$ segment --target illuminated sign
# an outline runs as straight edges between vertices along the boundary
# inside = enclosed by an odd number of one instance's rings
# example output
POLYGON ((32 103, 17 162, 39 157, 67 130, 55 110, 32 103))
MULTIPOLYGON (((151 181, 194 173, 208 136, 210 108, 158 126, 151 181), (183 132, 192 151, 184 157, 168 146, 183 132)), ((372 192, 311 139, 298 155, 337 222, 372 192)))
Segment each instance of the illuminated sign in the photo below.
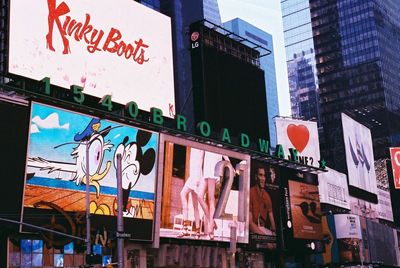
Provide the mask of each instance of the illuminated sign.
POLYGON ((301 239, 314 239, 318 240, 322 239, 321 211, 321 207, 320 205, 318 187, 314 185, 302 183, 300 182, 289 180, 290 203, 291 207, 291 214, 293 222, 293 237, 301 239))
POLYGON ((45 1, 16 0, 10 3, 10 27, 8 72, 38 80, 49 77, 54 84, 61 87, 68 88, 73 85, 82 87, 85 93, 101 98, 105 95, 110 95, 114 101, 125 104, 128 100, 134 100, 139 102, 144 110, 149 111, 151 107, 159 107, 166 116, 173 117, 175 112, 171 28, 170 18, 133 1, 124 0, 114 4, 104 0, 96 1, 49 0, 45 1))
POLYGON ((277 234, 279 234, 280 220, 280 206, 281 202, 280 177, 279 167, 261 162, 257 161, 252 161, 251 166, 251 175, 250 180, 251 184, 250 191, 249 230, 250 234, 250 244, 257 248, 264 248, 272 250, 277 248, 277 234))
POLYGON ((391 162, 392 163, 393 177, 395 189, 400 189, 400 148, 396 147, 394 148, 390 148, 391 162))
POLYGON ((317 167, 320 167, 320 158, 319 139, 317 126, 316 122, 280 117, 275 118, 277 134, 277 143, 281 145, 284 153, 287 157, 304 164, 317 167), (296 150, 291 150, 293 148, 296 150))
POLYGON ((89 175, 90 187, 90 210, 94 223, 96 218, 102 218, 103 224, 111 223, 117 214, 117 206, 116 155, 121 154, 121 164, 123 196, 123 214, 129 224, 125 224, 125 231, 131 233, 133 239, 151 240, 154 216, 156 175, 156 156, 158 148, 158 134, 128 126, 36 103, 32 103, 31 120, 27 160, 26 177, 23 203, 24 211, 23 220, 30 221, 29 215, 39 209, 46 211, 46 207, 38 205, 44 202, 56 206, 66 213, 84 212, 86 208, 85 198, 86 194, 85 188, 86 176, 89 175), (138 223, 142 228, 140 234, 131 228, 138 223))
POLYGON ((374 162, 374 157, 372 144, 371 131, 366 127, 346 115, 342 113, 341 115, 342 119, 343 133, 345 148, 347 167, 348 171, 349 185, 359 188, 372 193, 377 194, 377 186, 374 162))
POLYGON ((347 181, 347 177, 346 175, 335 170, 327 167, 328 172, 323 172, 325 173, 318 174, 318 178, 319 184, 318 186, 320 195, 320 202, 330 204, 348 209, 350 209, 350 202, 348 186, 347 181))
POLYGON ((161 199, 161 213, 160 236, 179 239, 194 239, 223 241, 228 242, 232 239, 231 228, 236 228, 237 241, 241 243, 248 243, 248 203, 247 198, 249 183, 248 175, 250 157, 246 155, 203 144, 165 135, 161 135, 161 141, 164 145, 164 154, 158 158, 164 159, 163 172, 163 187, 161 199))

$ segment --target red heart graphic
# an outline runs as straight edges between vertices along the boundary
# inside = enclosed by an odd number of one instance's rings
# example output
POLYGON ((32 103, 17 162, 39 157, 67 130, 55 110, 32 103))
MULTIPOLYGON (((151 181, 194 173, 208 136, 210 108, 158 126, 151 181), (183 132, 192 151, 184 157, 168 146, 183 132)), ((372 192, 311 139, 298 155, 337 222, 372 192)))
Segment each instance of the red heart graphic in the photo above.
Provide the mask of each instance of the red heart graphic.
POLYGON ((287 132, 289 139, 293 145, 297 150, 297 151, 301 153, 307 145, 309 140, 309 132, 308 128, 304 125, 299 125, 289 124, 287 128, 287 132))

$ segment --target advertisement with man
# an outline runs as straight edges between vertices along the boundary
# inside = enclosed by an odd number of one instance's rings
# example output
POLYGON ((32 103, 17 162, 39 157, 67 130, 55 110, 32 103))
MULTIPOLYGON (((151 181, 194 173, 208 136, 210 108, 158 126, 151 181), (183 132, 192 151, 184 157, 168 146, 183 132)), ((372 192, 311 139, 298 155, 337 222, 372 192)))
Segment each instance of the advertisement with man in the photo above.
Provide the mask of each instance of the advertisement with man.
POLYGON ((291 180, 290 179, 288 183, 290 195, 290 205, 291 213, 293 224, 293 237, 299 239, 322 240, 321 209, 319 197, 318 186, 314 185, 291 180))
POLYGON ((110 229, 115 229, 117 210, 117 167, 119 162, 121 167, 120 172, 122 178, 123 204, 123 215, 125 219, 125 232, 130 233, 132 239, 152 241, 153 237, 153 225, 155 204, 156 166, 156 157, 158 149, 158 134, 118 123, 33 102, 31 110, 30 130, 27 157, 27 163, 23 202, 22 221, 41 226, 57 226, 70 230, 70 235, 81 236, 78 226, 82 221, 86 208, 86 183, 89 176, 90 195, 90 210, 93 228, 99 232, 106 232, 111 234, 110 229), (53 219, 48 215, 54 212, 59 216, 53 219), (66 228, 60 221, 68 222, 66 228))
POLYGON ((250 241, 250 245, 258 248, 277 249, 277 229, 279 228, 280 220, 280 206, 281 202, 280 189, 280 180, 279 167, 259 161, 252 161, 251 171, 250 204, 249 223, 250 241))
POLYGON ((242 243, 248 243, 248 206, 247 199, 249 184, 248 176, 250 159, 248 155, 226 150, 208 145, 189 141, 171 136, 163 135, 161 141, 164 146, 164 151, 160 158, 164 158, 163 182, 160 230, 160 237, 166 237, 180 239, 189 239, 219 241, 228 242, 232 240, 242 243))

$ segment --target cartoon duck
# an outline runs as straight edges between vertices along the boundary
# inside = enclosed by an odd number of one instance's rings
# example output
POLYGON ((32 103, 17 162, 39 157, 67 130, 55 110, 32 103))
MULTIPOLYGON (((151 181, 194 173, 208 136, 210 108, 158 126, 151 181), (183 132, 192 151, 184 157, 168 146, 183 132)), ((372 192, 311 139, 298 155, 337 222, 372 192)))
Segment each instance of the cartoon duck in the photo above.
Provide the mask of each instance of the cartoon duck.
MULTIPOLYGON (((71 156, 76 159, 76 163, 71 163, 52 161, 44 159, 40 157, 33 157, 28 158, 28 166, 37 168, 48 171, 50 173, 58 171, 63 172, 69 172, 73 174, 72 180, 76 182, 76 185, 85 184, 87 171, 89 172, 89 179, 90 185, 95 187, 97 197, 99 196, 100 190, 100 186, 99 181, 103 179, 109 172, 111 165, 111 161, 107 161, 105 168, 101 172, 101 168, 103 163, 105 151, 110 151, 114 145, 109 141, 104 140, 105 136, 109 133, 112 128, 109 126, 102 130, 100 130, 101 124, 99 119, 93 118, 83 132, 75 134, 74 140, 78 145, 72 151, 71 156), (87 169, 86 150, 88 150, 89 162, 88 160, 89 166, 87 169)), ((57 148, 70 143, 66 143, 54 147, 57 148)), ((28 177, 32 176, 30 173, 28 177)))

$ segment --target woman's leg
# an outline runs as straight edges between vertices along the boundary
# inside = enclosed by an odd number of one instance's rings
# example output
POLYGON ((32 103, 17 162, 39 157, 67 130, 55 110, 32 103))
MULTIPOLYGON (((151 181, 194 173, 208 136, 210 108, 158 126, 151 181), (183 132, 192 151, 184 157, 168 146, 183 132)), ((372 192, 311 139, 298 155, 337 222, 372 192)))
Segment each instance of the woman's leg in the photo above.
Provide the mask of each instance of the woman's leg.
POLYGON ((181 191, 180 194, 181 201, 182 205, 182 212, 183 220, 182 224, 183 226, 182 230, 178 235, 178 237, 183 237, 188 235, 188 231, 187 230, 190 223, 188 220, 188 195, 191 190, 191 189, 186 186, 184 186, 181 191))
POLYGON ((206 179, 207 183, 208 195, 209 213, 210 217, 209 222, 209 234, 213 234, 214 228, 216 227, 214 223, 215 202, 215 196, 216 180, 214 179, 206 179))
POLYGON ((187 220, 188 218, 188 195, 190 191, 190 189, 186 186, 184 186, 181 191, 180 193, 180 197, 182 206, 182 210, 183 220, 187 220))
POLYGON ((209 210, 208 206, 204 199, 205 193, 207 189, 207 182, 204 180, 202 180, 202 181, 199 188, 198 197, 198 202, 202 208, 204 215, 205 220, 204 223, 205 224, 205 233, 208 233, 208 228, 206 228, 207 227, 209 226, 210 217, 209 210))

